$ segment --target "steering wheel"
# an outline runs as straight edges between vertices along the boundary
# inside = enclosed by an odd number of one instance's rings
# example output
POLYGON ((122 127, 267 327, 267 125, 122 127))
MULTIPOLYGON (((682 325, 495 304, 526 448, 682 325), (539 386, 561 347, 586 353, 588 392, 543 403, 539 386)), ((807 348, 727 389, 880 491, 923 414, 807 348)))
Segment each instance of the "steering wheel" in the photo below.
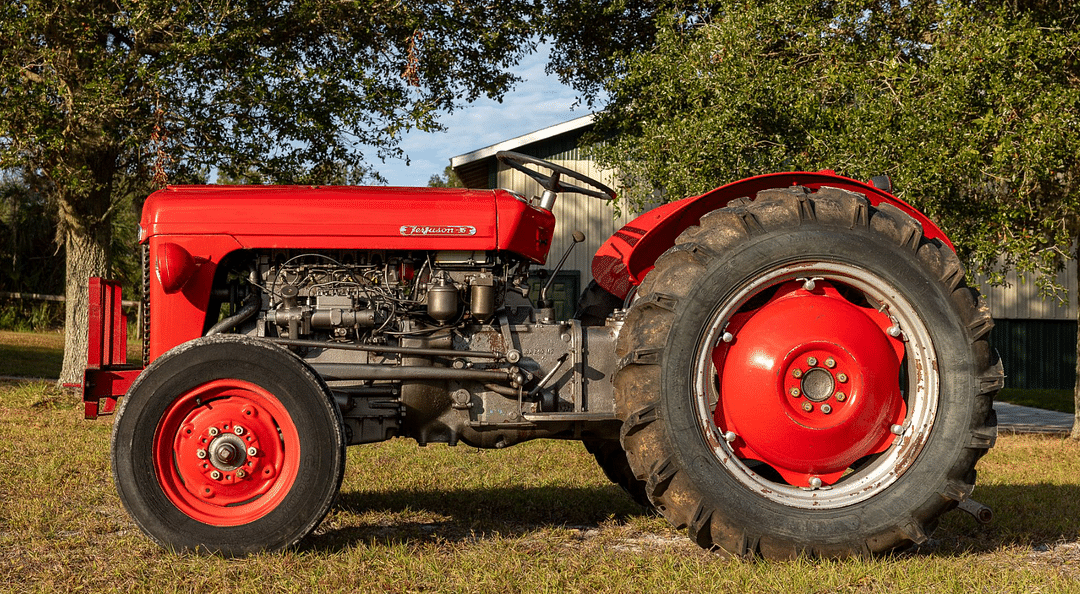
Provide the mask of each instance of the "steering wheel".
POLYGON ((616 198, 616 192, 612 189, 596 180, 567 168, 544 160, 520 153, 509 151, 499 151, 496 155, 498 161, 529 176, 536 181, 548 192, 559 193, 565 192, 582 194, 604 200, 612 200, 616 198), (563 183, 561 179, 565 176, 593 187, 586 188, 571 184, 563 183), (551 174, 546 174, 527 167, 527 164, 536 165, 550 170, 551 174))

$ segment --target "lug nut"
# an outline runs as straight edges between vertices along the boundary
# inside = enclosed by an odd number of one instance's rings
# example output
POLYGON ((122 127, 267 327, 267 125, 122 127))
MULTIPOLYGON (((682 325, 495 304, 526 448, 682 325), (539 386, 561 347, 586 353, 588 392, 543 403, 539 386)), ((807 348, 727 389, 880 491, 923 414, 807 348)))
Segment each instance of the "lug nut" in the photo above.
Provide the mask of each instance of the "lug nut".
POLYGON ((206 450, 204 449, 197 449, 196 454, 197 458, 202 459, 203 459, 207 458, 208 454, 206 450))
POLYGON ((812 412, 813 408, 812 404, 808 402, 804 402, 802 405, 802 409, 806 412, 812 412))
POLYGON ((246 477, 246 472, 242 469, 237 469, 236 472, 236 476, 238 479, 242 479, 246 477))
POLYGON ((799 397, 801 393, 799 389, 800 388, 791 388, 789 392, 792 397, 799 397))
POLYGON ((219 430, 215 427, 210 427, 208 430, 208 434, 213 437, 213 436, 217 436, 219 434, 219 430))
POLYGON ((806 359, 808 365, 812 366, 816 366, 819 360, 815 357, 811 356, 806 359))
POLYGON ((835 399, 839 402, 844 402, 846 399, 846 394, 843 392, 837 392, 835 395, 835 399))
POLYGON ((803 373, 801 369, 794 369, 792 373, 792 376, 797 379, 802 377, 803 373))
POLYGON ((238 436, 243 435, 245 431, 243 427, 236 425, 238 426, 234 426, 233 432, 238 436))
POLYGON ((250 456, 256 456, 258 453, 256 448, 254 447, 249 447, 247 450, 247 454, 250 456))
POLYGON ((215 470, 211 472, 211 478, 214 480, 220 480, 222 477, 222 473, 217 470, 215 470))
POLYGON ((829 368, 833 368, 836 366, 836 362, 834 358, 830 357, 825 360, 825 365, 829 368))
POLYGON ((848 380, 848 376, 844 373, 838 373, 836 377, 837 380, 842 383, 847 381, 848 380))
POLYGON ((822 413, 826 414, 830 414, 832 411, 832 407, 828 404, 822 404, 820 409, 822 413))

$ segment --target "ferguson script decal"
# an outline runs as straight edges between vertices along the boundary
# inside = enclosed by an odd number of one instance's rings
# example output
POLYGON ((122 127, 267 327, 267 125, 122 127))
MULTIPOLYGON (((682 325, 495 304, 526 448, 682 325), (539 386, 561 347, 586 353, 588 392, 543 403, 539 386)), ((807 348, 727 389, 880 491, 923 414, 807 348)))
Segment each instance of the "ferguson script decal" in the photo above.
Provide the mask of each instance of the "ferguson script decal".
POLYGON ((433 226, 423 225, 402 225, 399 233, 403 236, 415 236, 419 235, 426 236, 430 235, 441 236, 468 236, 475 235, 476 231, 475 227, 464 225, 437 225, 433 226))

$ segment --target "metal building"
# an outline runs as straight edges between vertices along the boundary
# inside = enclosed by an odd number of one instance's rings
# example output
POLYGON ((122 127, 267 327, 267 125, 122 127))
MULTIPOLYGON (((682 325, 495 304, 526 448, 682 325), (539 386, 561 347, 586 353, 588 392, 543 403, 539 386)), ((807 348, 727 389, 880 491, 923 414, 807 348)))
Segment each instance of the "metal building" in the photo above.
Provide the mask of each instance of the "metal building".
MULTIPOLYGON (((570 121, 501 142, 451 159, 451 166, 467 188, 506 188, 530 197, 540 195, 543 191, 537 183, 526 175, 498 163, 495 153, 505 150, 519 152, 550 161, 591 177, 618 190, 614 172, 599 169, 594 162, 581 156, 578 146, 582 135, 592 126, 593 118, 591 114, 570 121)), ((592 256, 603 242, 633 217, 626 215, 618 216, 612 203, 581 195, 567 193, 560 196, 553 209, 557 225, 545 272, 555 265, 573 242, 571 238, 575 231, 582 231, 586 240, 575 247, 555 282, 551 295, 556 303, 557 314, 572 315, 580 292, 592 280, 591 267, 592 256)), ((542 272, 534 283, 538 286, 543 281, 542 272)))

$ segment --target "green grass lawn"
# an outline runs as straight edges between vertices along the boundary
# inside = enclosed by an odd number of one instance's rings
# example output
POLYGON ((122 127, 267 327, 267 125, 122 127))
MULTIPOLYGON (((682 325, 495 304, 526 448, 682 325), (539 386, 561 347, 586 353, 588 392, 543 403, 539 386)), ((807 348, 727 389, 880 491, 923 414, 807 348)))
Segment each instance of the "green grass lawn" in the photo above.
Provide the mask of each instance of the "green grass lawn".
POLYGON ((110 420, 84 421, 76 398, 45 383, 0 381, 0 591, 291 592, 702 592, 1075 592, 1080 583, 1080 444, 1061 438, 1004 435, 979 465, 979 484, 973 496, 996 510, 995 522, 984 526, 958 511, 947 513, 930 542, 904 554, 839 561, 806 559, 790 562, 731 560, 700 549, 658 517, 643 512, 604 477, 582 445, 574 442, 530 442, 500 451, 434 445, 422 449, 406 439, 350 448, 347 472, 339 498, 321 527, 295 550, 240 559, 173 554, 152 544, 125 513, 114 490, 109 467, 110 420))
MULTIPOLYGON (((351 448, 342 492, 324 523, 295 550, 240 559, 171 554, 146 539, 122 508, 112 483, 109 462, 110 417, 84 422, 77 396, 59 391, 48 382, 0 382, 0 592, 68 591, 227 592, 516 592, 1080 592, 1080 443, 1058 437, 1005 435, 978 466, 979 482, 973 497, 995 509, 995 522, 984 526, 958 511, 946 514, 931 541, 904 554, 839 561, 804 559, 792 562, 732 560, 701 550, 659 517, 644 512, 605 479, 590 455, 576 442, 530 442, 501 451, 434 445, 421 449, 406 438, 351 448)), ((57 367, 58 336, 0 334, 6 355, 26 350, 33 356, 8 358, 4 373, 26 376, 57 367)))

